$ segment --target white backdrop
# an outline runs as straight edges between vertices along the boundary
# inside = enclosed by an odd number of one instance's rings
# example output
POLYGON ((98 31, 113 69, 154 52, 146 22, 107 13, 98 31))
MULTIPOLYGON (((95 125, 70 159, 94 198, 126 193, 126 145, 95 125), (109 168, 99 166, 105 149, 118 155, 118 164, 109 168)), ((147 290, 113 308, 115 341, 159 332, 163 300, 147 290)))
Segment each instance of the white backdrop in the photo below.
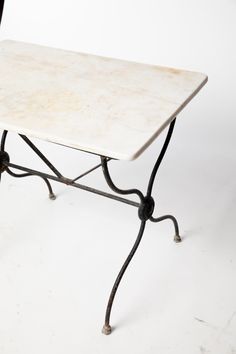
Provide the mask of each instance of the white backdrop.
MULTIPOLYGON (((0 35, 1 39, 13 39, 146 63, 183 68, 205 72, 209 77, 209 82, 178 118, 175 132, 155 189, 158 199, 158 214, 173 212, 179 218, 184 241, 178 249, 170 243, 171 224, 149 226, 143 243, 118 294, 112 321, 118 328, 110 337, 103 337, 100 332, 107 296, 116 274, 135 238, 138 225, 134 212, 110 202, 72 190, 64 191, 63 186, 54 186, 59 198, 54 204, 46 200, 40 182, 19 181, 4 175, 1 187, 1 213, 3 221, 0 226, 1 283, 0 354, 77 353, 130 353, 193 354, 197 353, 236 354, 236 287, 236 95, 236 0, 181 0, 177 1, 163 0, 74 0, 60 1, 6 0, 0 35), (94 261, 88 261, 87 252, 94 261)), ((112 165, 113 176, 121 187, 144 187, 160 146, 156 141, 137 161, 130 163, 122 162, 112 165)), ((85 154, 37 141, 38 146, 65 172, 77 175, 93 163, 94 158, 83 159, 85 154), (77 166, 72 166, 76 158, 77 166)), ((28 151, 13 133, 8 140, 14 162, 26 161, 33 167, 39 167, 38 161, 32 159, 28 151)), ((104 188, 98 172, 86 180, 92 185, 104 188)))

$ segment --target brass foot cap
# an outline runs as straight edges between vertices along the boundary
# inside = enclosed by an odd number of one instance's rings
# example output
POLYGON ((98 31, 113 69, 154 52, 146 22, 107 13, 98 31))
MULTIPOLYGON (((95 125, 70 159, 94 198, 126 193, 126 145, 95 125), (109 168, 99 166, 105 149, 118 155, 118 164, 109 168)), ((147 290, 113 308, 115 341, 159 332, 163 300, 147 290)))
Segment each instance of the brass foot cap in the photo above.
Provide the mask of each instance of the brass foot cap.
POLYGON ((56 195, 54 193, 50 193, 49 196, 49 197, 51 200, 55 200, 56 199, 56 195))
POLYGON ((179 235, 175 235, 174 240, 177 244, 178 243, 182 241, 180 236, 179 235))
POLYGON ((110 325, 104 325, 102 331, 103 334, 107 335, 111 334, 112 330, 110 325))

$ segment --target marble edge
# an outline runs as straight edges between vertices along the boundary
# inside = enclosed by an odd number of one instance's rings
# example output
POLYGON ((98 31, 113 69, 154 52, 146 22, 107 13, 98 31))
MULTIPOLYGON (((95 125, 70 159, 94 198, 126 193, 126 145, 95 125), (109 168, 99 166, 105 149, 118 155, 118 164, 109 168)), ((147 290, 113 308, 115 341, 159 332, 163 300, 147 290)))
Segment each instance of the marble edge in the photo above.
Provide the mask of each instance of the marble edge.
POLYGON ((208 81, 208 77, 206 74, 199 72, 195 72, 199 74, 204 78, 200 85, 197 88, 183 103, 171 116, 150 138, 135 154, 128 156, 130 157, 123 160, 127 160, 132 161, 138 158, 151 144, 161 133, 184 108, 197 94, 208 81))
POLYGON ((125 160, 122 156, 121 154, 115 152, 111 154, 111 153, 108 155, 106 150, 93 148, 91 146, 90 148, 86 150, 86 147, 78 147, 74 142, 64 139, 63 138, 63 142, 60 138, 55 137, 51 137, 50 135, 46 136, 36 131, 30 130, 26 128, 21 128, 14 125, 2 123, 0 120, 0 128, 2 131, 6 130, 6 131, 27 136, 29 138, 37 139, 42 141, 51 143, 65 147, 92 154, 106 157, 110 157, 114 159, 121 160, 125 160))

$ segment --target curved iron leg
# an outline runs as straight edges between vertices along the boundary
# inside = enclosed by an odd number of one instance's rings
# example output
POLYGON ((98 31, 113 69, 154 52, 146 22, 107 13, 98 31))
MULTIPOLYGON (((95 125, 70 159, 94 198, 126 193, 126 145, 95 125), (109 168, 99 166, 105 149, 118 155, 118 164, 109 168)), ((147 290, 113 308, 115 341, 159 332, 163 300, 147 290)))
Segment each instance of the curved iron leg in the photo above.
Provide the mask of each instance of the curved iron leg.
POLYGON ((107 183, 110 188, 115 192, 122 195, 136 194, 140 199, 141 203, 144 199, 144 196, 140 190, 136 189, 128 189, 126 190, 118 188, 113 182, 110 175, 107 163, 107 158, 102 156, 101 157, 101 164, 104 176, 107 183))
MULTIPOLYGON (((151 196, 153 186, 157 172, 165 154, 169 144, 174 128, 176 120, 176 117, 171 123, 169 127, 165 141, 157 160, 152 171, 147 190, 147 196, 151 196)), ((179 234, 179 230, 178 223, 175 217, 171 215, 165 215, 157 218, 155 218, 152 216, 150 217, 150 221, 155 222, 159 222, 168 219, 172 220, 175 230, 175 234, 174 241, 177 242, 181 242, 181 238, 179 234)))
POLYGON ((147 196, 151 196, 153 186, 157 172, 165 154, 169 144, 174 128, 176 120, 176 117, 170 124, 165 141, 157 160, 152 171, 148 185, 147 192, 147 196))
POLYGON ((141 223, 138 235, 134 245, 129 254, 118 275, 112 289, 107 306, 105 318, 105 323, 103 327, 102 332, 107 335, 111 333, 112 329, 110 325, 110 316, 113 303, 115 296, 121 280, 126 270, 136 251, 139 245, 143 235, 146 223, 146 221, 141 221, 141 223))
POLYGON ((138 215, 141 220, 141 224, 137 239, 129 255, 119 273, 117 277, 111 292, 106 311, 105 319, 105 323, 102 332, 107 335, 111 333, 110 318, 111 311, 113 303, 118 287, 123 276, 129 264, 137 249, 142 238, 146 223, 147 219, 153 222, 159 222, 166 219, 171 219, 174 225, 175 229, 175 236, 174 240, 178 242, 182 241, 179 235, 179 230, 177 220, 171 215, 167 215, 157 218, 152 217, 155 205, 154 199, 152 197, 152 190, 157 172, 165 154, 171 138, 176 120, 175 118, 170 124, 164 144, 158 157, 155 164, 150 177, 147 189, 147 193, 145 197, 142 192, 136 189, 123 190, 117 187, 113 182, 110 175, 107 164, 107 160, 105 157, 101 157, 101 163, 105 179, 109 187, 115 192, 121 194, 135 194, 139 197, 140 201, 138 215))
MULTIPOLYGON (((36 176, 30 173, 27 173, 17 174, 13 172, 8 168, 6 168, 6 172, 10 175, 14 177, 19 178, 31 176, 36 176)), ((56 195, 54 194, 50 183, 47 178, 41 177, 45 182, 48 188, 49 193, 49 197, 51 200, 55 200, 56 199, 56 195)))
POLYGON ((0 5, 0 24, 1 26, 2 15, 4 7, 4 0, 3 0, 1 4, 0 5))
POLYGON ((6 169, 4 165, 4 162, 9 161, 9 157, 7 153, 5 151, 5 142, 8 131, 4 130, 2 135, 0 147, 0 183, 1 181, 2 174, 6 169))
POLYGON ((171 215, 165 215, 157 218, 151 217, 150 216, 150 221, 154 222, 158 222, 168 219, 172 220, 173 224, 174 224, 175 232, 174 241, 177 243, 181 242, 181 238, 179 234, 179 230, 178 223, 175 217, 171 215))
MULTIPOLYGON (((47 178, 39 176, 40 177, 44 180, 48 188, 49 193, 49 197, 51 200, 55 200, 56 199, 56 195, 53 192, 51 185, 47 178)), ((13 172, 8 168, 5 169, 7 173, 14 177, 20 178, 21 177, 33 176, 33 174, 29 173, 27 173, 17 174, 13 172)), ((5 145, 6 139, 8 132, 9 131, 4 130, 1 141, 0 149, 3 153, 5 150, 5 145)), ((1 179, 1 172, 0 174, 0 181, 1 179)))

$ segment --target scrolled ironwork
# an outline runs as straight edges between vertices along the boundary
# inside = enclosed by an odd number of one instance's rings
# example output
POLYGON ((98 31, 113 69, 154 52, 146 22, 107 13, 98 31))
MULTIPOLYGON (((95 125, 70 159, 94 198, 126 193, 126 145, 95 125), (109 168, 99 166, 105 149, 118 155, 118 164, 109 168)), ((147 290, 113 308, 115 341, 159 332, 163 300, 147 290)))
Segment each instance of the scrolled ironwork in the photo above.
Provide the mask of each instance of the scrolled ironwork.
MULTIPOLYGON (((10 161, 9 156, 5 151, 6 138, 7 138, 8 131, 6 130, 4 130, 2 135, 0 147, 1 150, 0 151, 1 155, 0 156, 5 156, 4 160, 2 162, 2 169, 0 166, 0 178, 1 180, 1 175, 3 171, 5 171, 10 175, 14 177, 20 178, 23 177, 34 176, 34 174, 28 172, 26 173, 18 174, 11 171, 7 165, 9 162, 10 161)), ((43 179, 47 186, 49 193, 49 197, 51 200, 55 200, 56 199, 56 195, 54 193, 52 189, 52 187, 48 179, 43 176, 38 175, 39 177, 43 179)))
MULTIPOLYGON (((7 167, 6 170, 7 173, 13 177, 19 178, 33 176, 38 176, 34 174, 28 173, 17 174, 12 171, 7 167)), ((55 200, 56 198, 56 196, 53 191, 50 183, 46 178, 39 176, 38 177, 42 178, 46 184, 49 192, 49 197, 51 200, 55 200)))
POLYGON ((104 176, 107 183, 110 188, 115 192, 122 195, 136 194, 140 199, 141 203, 144 199, 144 196, 140 190, 136 189, 128 189, 126 190, 118 188, 113 182, 110 175, 107 163, 107 158, 102 156, 101 157, 101 163, 104 176))
POLYGON ((11 163, 8 155, 5 151, 5 145, 7 133, 6 129, 3 133, 1 141, 0 164, 0 177, 3 171, 5 171, 12 176, 18 178, 32 176, 38 176, 42 178, 47 185, 51 199, 55 198, 49 180, 52 180, 96 194, 130 205, 138 208, 138 216, 141 222, 138 234, 135 242, 132 248, 118 274, 109 296, 105 317, 105 323, 102 330, 104 334, 110 334, 111 332, 110 317, 113 304, 118 288, 126 270, 135 254, 142 239, 146 224, 149 219, 152 222, 157 223, 164 220, 169 219, 173 222, 175 230, 175 235, 174 239, 177 243, 181 241, 178 224, 174 216, 170 215, 166 215, 155 218, 153 215, 155 207, 155 203, 152 194, 153 187, 157 172, 165 154, 171 138, 176 120, 174 119, 170 124, 163 146, 154 166, 151 173, 147 188, 146 195, 136 188, 128 189, 121 189, 115 185, 111 177, 108 167, 108 161, 112 158, 101 156, 100 155, 101 163, 97 165, 73 179, 63 177, 61 174, 41 152, 26 136, 19 134, 20 136, 25 142, 44 162, 54 173, 56 175, 49 175, 49 174, 11 163), (117 195, 108 193, 76 182, 79 179, 85 176, 100 167, 102 167, 103 174, 106 181, 111 190, 120 195, 129 195, 133 194, 139 197, 139 202, 132 201, 117 195), (16 169, 23 172, 19 174, 12 171, 11 169, 16 169))
POLYGON ((155 219, 152 215, 153 215, 155 204, 154 200, 152 196, 152 191, 156 175, 165 154, 169 144, 173 131, 176 119, 174 119, 170 124, 167 135, 160 153, 153 168, 148 184, 146 196, 141 192, 137 189, 132 189, 124 190, 117 187, 112 180, 108 169, 107 162, 105 157, 101 157, 101 162, 104 176, 107 183, 110 188, 115 192, 119 194, 135 194, 139 196, 140 200, 140 204, 138 210, 138 214, 141 224, 139 232, 135 243, 133 247, 123 265, 116 279, 110 294, 106 310, 105 323, 103 327, 102 332, 107 335, 111 333, 112 329, 110 324, 110 320, 111 312, 114 300, 118 287, 123 276, 141 241, 144 231, 147 220, 154 222, 158 222, 166 219, 170 219, 173 221, 175 229, 175 235, 174 239, 177 243, 181 241, 179 234, 179 230, 177 221, 174 217, 170 215, 166 215, 155 219))
POLYGON ((150 221, 153 222, 157 223, 163 221, 167 219, 169 219, 173 222, 175 231, 174 241, 177 243, 181 242, 181 238, 179 232, 179 228, 178 223, 175 217, 171 215, 164 215, 156 218, 152 217, 150 217, 150 221))

